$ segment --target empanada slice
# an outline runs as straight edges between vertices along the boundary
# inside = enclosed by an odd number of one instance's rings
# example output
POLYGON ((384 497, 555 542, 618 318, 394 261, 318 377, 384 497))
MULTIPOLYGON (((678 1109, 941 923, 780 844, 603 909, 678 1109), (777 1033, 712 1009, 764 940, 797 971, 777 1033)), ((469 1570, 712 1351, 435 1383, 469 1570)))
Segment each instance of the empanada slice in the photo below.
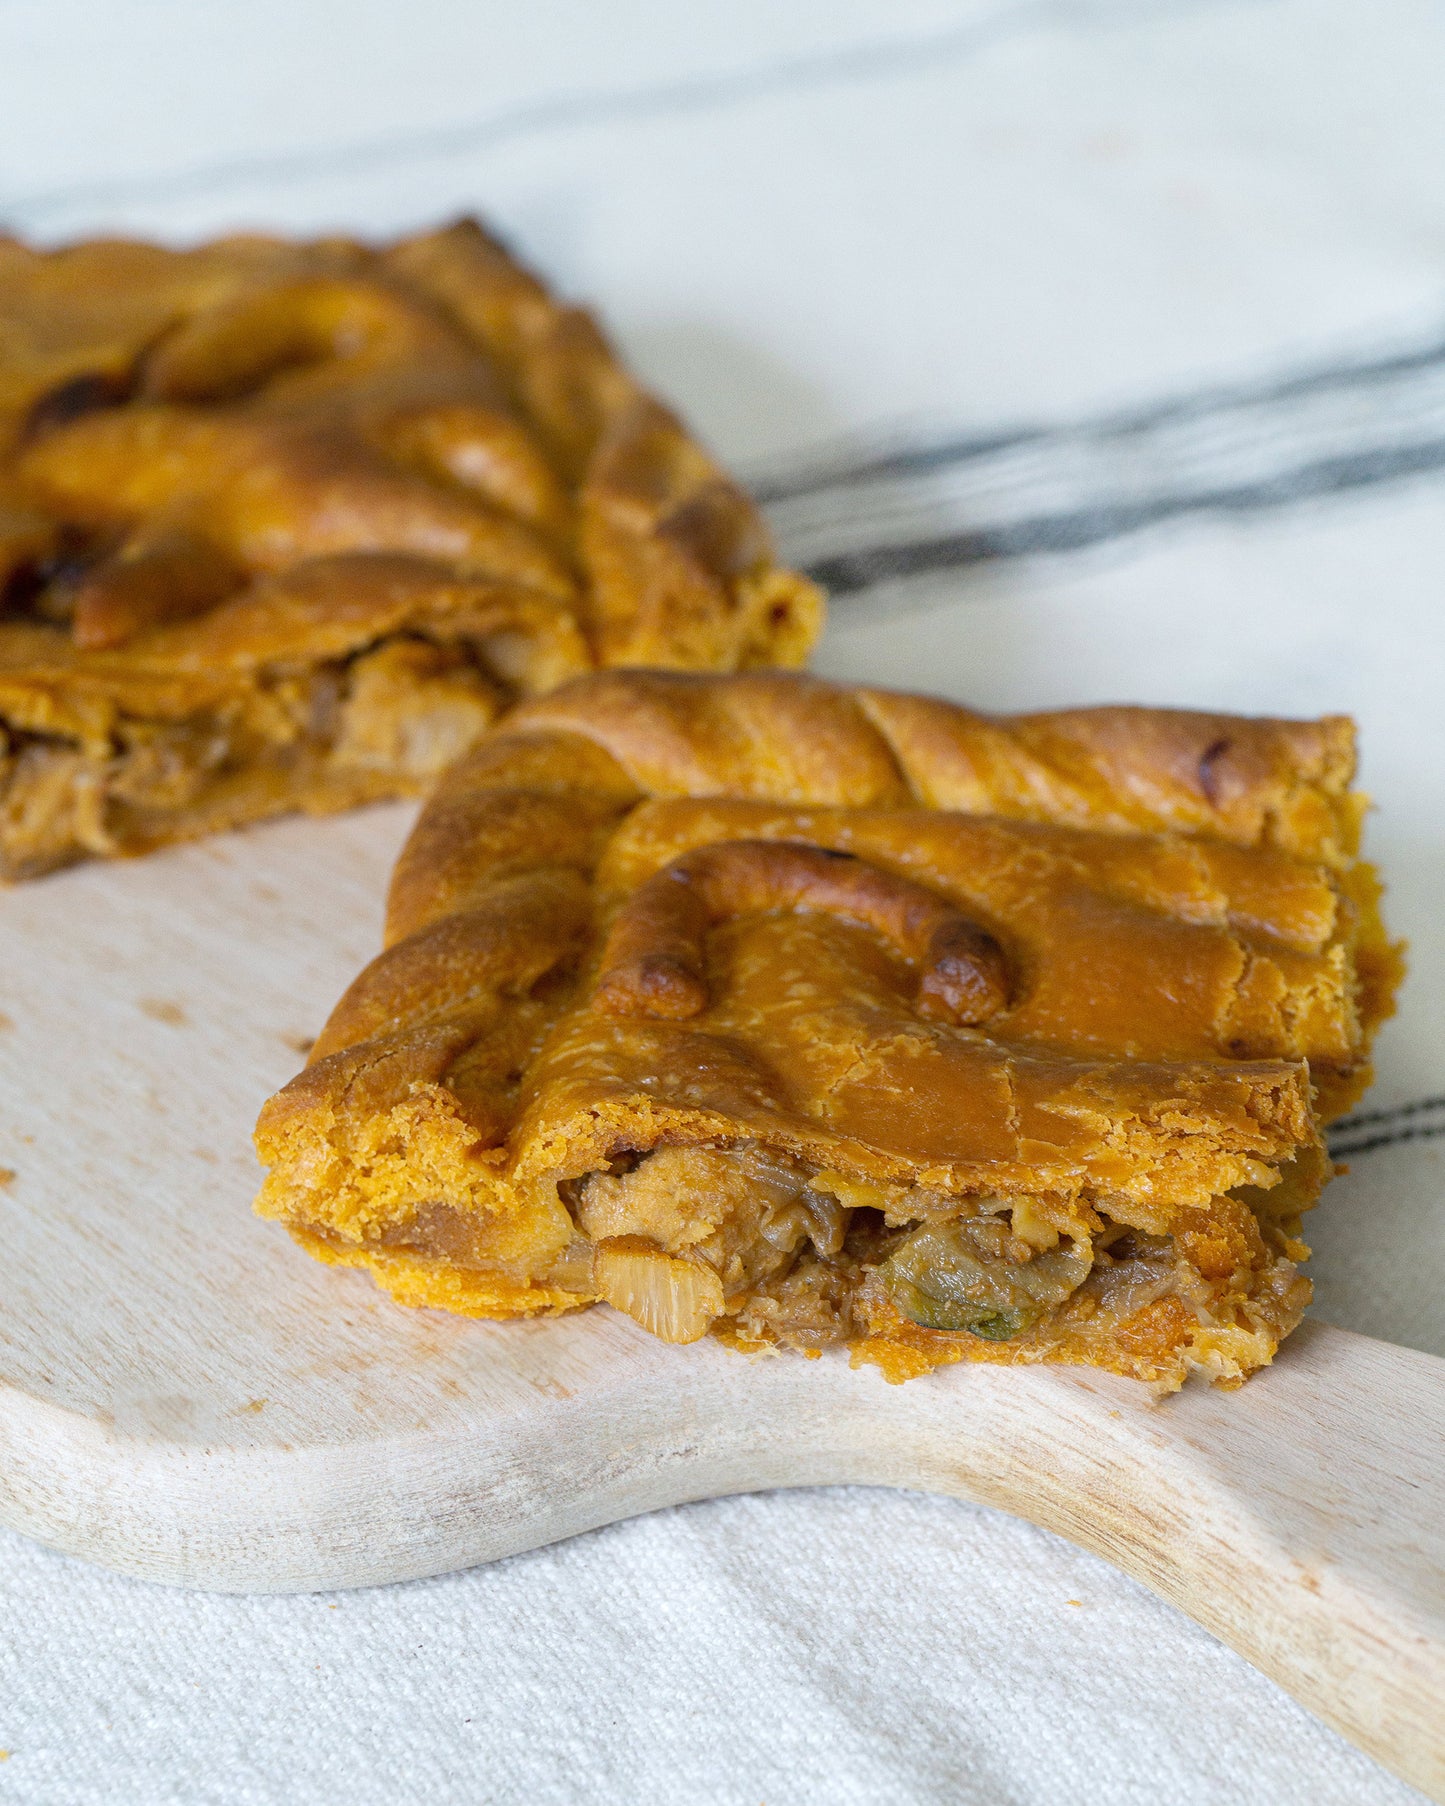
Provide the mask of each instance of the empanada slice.
POLYGON ((1349 720, 1277 721, 1119 707, 992 719, 940 701, 774 673, 722 677, 628 671, 584 677, 517 709, 446 774, 402 854, 391 886, 387 946, 341 1000, 303 1072, 264 1107, 256 1143, 271 1172, 257 1205, 321 1259, 364 1267, 399 1300, 493 1318, 610 1302, 664 1340, 850 1349, 897 1379, 957 1360, 1089 1362, 1169 1389, 1194 1368, 1232 1384, 1269 1360, 1308 1302, 1299 1221, 1331 1171, 1320 1131, 1367 1086, 1369 1049, 1401 970, 1378 916, 1378 881, 1357 856, 1360 814, 1349 720))
POLYGON ((183 252, 112 240, 43 253, 0 239, 0 878, 24 878, 87 855, 128 854, 288 809, 323 811, 423 788, 512 701, 591 669, 628 664, 721 670, 802 663, 820 625, 821 596, 803 577, 778 568, 758 512, 666 409, 635 382, 586 313, 562 305, 475 224, 389 245, 235 238, 183 252))

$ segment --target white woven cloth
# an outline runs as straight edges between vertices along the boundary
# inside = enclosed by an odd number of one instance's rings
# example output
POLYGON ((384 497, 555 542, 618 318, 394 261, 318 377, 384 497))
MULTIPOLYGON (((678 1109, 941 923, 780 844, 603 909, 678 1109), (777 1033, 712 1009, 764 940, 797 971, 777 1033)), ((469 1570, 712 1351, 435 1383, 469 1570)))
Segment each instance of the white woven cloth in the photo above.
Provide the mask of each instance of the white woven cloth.
MULTIPOLYGON (((1445 20, 1422 0, 1199 0, 963 3, 590 0, 247 0, 9 0, 0 10, 0 219, 46 239, 117 227, 180 237, 243 224, 388 231, 478 209, 567 290, 598 301, 632 357, 768 495, 784 550, 828 574, 839 598, 819 668, 1009 708, 1116 699, 1359 718, 1392 923, 1414 942, 1404 1010, 1382 1039, 1379 1087, 1336 1146, 1355 1160, 1314 1219, 1319 1308, 1336 1322, 1445 1355, 1442 1143, 1445 842, 1445 139, 1438 126, 1445 20)), ((8 1535, 0 1538, 0 1797, 29 1806, 381 1802, 937 1803, 1396 1806, 1418 1799, 1191 1623, 1100 1562, 1000 1514, 923 1497, 837 1490, 682 1507, 477 1572, 368 1593, 255 1600, 186 1595, 113 1578, 8 1535)))

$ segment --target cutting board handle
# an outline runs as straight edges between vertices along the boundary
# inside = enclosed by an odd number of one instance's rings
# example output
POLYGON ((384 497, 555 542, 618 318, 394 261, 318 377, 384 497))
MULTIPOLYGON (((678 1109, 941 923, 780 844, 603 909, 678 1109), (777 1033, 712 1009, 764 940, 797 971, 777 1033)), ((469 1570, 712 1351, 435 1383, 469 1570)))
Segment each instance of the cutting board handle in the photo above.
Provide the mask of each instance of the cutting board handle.
POLYGON ((908 1447, 882 1460, 886 1413, 880 1407, 867 1428, 874 1453, 854 1475, 916 1485, 990 1503, 1043 1525, 1115 1563, 1192 1616, 1358 1746, 1437 1801, 1445 1801, 1445 1361, 1311 1321, 1286 1345, 1275 1365, 1234 1394, 1193 1386, 1155 1405, 1111 1382, 1073 1374, 1008 1371, 980 1385, 977 1369, 953 1369, 936 1385, 905 1388, 908 1447))
POLYGON ((474 1383, 400 1433, 336 1441, 334 1419, 272 1441, 254 1416, 249 1440, 141 1439, 16 1391, 0 1392, 0 1518, 71 1552, 146 1578, 234 1591, 300 1590, 381 1583, 468 1567, 679 1501, 775 1487, 858 1482, 951 1493, 1025 1517, 1112 1561, 1189 1614, 1398 1775, 1445 1802, 1445 1361, 1314 1322, 1304 1325, 1270 1368, 1234 1394, 1193 1386, 1158 1404, 1133 1383, 1071 1370, 960 1365, 897 1388, 838 1359, 743 1359, 710 1343, 668 1349, 610 1311, 536 1325, 447 1325, 458 1349, 472 1352, 474 1383))

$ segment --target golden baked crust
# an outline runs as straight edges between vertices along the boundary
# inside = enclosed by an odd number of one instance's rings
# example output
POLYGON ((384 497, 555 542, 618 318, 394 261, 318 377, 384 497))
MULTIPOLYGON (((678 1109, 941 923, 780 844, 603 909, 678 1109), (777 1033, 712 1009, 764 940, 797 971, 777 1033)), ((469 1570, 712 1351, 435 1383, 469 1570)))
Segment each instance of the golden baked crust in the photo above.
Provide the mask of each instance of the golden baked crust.
POLYGON ((1357 856, 1360 818, 1349 720, 1270 721, 1121 707, 994 719, 939 701, 771 672, 725 677, 619 671, 583 678, 519 707, 445 775, 398 862, 389 898, 387 946, 340 1002, 303 1072, 264 1107, 256 1144, 271 1172, 258 1204, 322 1259, 366 1266, 398 1299, 489 1317, 568 1309, 603 1296, 670 1340, 711 1332, 741 1346, 847 1344, 895 1378, 958 1359, 1089 1362, 1171 1387, 1195 1366, 1230 1384, 1270 1358, 1308 1300, 1298 1222, 1329 1172, 1320 1129, 1369 1083, 1368 1048, 1401 972, 1377 913, 1378 883, 1357 856))
POLYGON ((292 807, 320 811, 421 788, 512 700, 593 668, 628 664, 720 670, 802 663, 820 625, 821 597, 805 579, 777 567, 756 508, 621 365, 588 315, 559 303, 474 223, 385 246, 236 237, 186 252, 111 240, 44 254, 0 238, 0 877, 23 877, 84 855, 127 853, 292 807))

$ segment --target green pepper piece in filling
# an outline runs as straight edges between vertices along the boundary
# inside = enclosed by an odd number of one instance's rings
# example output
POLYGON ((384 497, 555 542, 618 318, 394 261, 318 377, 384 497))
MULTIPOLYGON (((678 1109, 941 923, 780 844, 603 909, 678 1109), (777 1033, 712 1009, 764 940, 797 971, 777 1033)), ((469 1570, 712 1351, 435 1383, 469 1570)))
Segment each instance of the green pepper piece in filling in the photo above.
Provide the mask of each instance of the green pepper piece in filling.
POLYGON ((967 1332, 992 1341, 1008 1340, 1029 1328, 1081 1285, 1092 1264, 1089 1252, 1068 1243, 1024 1262, 1014 1263, 988 1250, 988 1242, 999 1243, 1002 1226, 992 1219, 973 1219, 918 1228, 900 1244, 879 1271, 897 1310, 924 1328, 967 1332))

